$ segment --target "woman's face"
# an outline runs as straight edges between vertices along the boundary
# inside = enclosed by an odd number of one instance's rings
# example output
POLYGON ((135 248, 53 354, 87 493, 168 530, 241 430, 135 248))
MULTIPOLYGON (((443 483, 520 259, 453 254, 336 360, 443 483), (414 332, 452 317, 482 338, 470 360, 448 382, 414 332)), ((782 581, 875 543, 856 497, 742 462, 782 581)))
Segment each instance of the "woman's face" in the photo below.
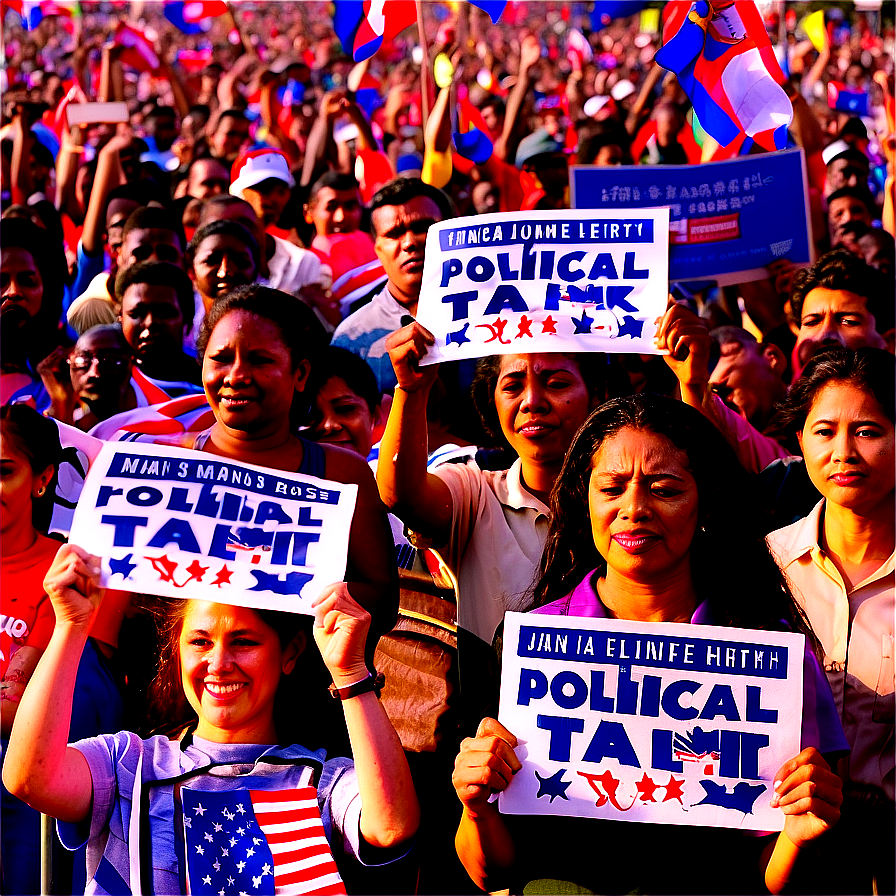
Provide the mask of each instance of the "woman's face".
POLYGON ((894 485, 894 425, 875 398, 853 383, 841 381, 833 381, 826 384, 816 395, 804 426, 798 436, 810 479, 822 495, 833 504, 859 511, 870 509, 883 500, 892 500, 894 485))
POLYGON ((272 434, 277 430, 289 426, 289 414, 295 393, 303 389, 309 373, 309 363, 304 359, 294 370, 290 352, 277 326, 268 320, 245 310, 235 310, 225 315, 213 329, 203 361, 203 381, 207 397, 218 422, 229 429, 257 438, 272 434))
POLYGON ((11 305, 18 305, 31 318, 35 317, 40 309, 43 293, 43 282, 39 271, 31 254, 23 248, 17 247, 4 248, 0 256, 0 295, 2 295, 2 310, 6 311, 11 305))
POLYGON ((41 488, 46 488, 52 478, 53 470, 52 466, 39 475, 33 472, 28 458, 17 449, 15 442, 4 435, 0 435, 0 535, 23 525, 31 526, 32 500, 37 497, 41 488))
POLYGON ((341 377, 334 376, 327 380, 315 397, 314 422, 307 434, 314 441, 340 445, 353 450, 366 458, 372 449, 375 418, 366 401, 351 389, 341 377))
POLYGON ((593 458, 589 489, 589 508, 594 544, 613 573, 640 583, 662 582, 678 573, 689 572, 689 553, 698 522, 698 495, 695 479, 689 470, 687 456, 666 437, 647 431, 626 427, 604 441, 593 458))
POLYGON ((187 604, 179 640, 179 654, 182 684, 187 699, 200 720, 195 734, 208 740, 223 743, 276 743, 273 714, 275 697, 281 674, 290 674, 304 646, 304 636, 296 637, 284 650, 277 633, 255 610, 191 599, 187 604))
POLYGON ((521 458, 542 463, 561 463, 576 431, 587 417, 592 407, 592 401, 577 362, 567 355, 551 353, 503 355, 495 392, 495 404, 503 433, 513 449, 521 458))

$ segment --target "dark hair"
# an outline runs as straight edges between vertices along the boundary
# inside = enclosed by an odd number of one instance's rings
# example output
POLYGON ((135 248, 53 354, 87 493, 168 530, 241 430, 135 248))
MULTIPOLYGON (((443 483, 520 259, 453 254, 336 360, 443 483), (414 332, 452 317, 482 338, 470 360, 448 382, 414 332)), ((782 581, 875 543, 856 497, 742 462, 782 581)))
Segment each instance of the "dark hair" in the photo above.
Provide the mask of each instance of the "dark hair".
POLYGON ((337 191, 347 191, 352 190, 357 191, 359 188, 359 183, 353 175, 330 169, 313 183, 311 187, 306 201, 309 206, 313 205, 316 201, 320 192, 324 189, 328 188, 337 191))
POLYGON ((455 216, 451 201, 443 191, 417 178, 398 177, 383 186, 373 195, 368 206, 371 214, 371 232, 375 239, 377 235, 373 219, 373 212, 382 207, 403 205, 418 197, 430 198, 438 206, 442 220, 455 216))
POLYGON ((223 193, 203 201, 202 211, 200 213, 200 226, 206 226, 202 223, 204 220, 206 210, 220 206, 243 205, 247 207, 254 217, 256 214, 250 203, 241 197, 236 196, 228 193, 223 193))
POLYGON ((865 206, 870 216, 873 218, 880 216, 875 206, 874 199, 867 186, 861 185, 855 186, 844 186, 828 195, 826 201, 828 210, 832 202, 841 198, 854 198, 860 200, 865 206))
POLYGON ((577 150, 577 159, 579 164, 593 164, 601 149, 607 146, 617 145, 621 149, 623 164, 631 164, 630 138, 623 128, 617 125, 599 125, 590 129, 588 134, 580 137, 577 150))
POLYGON ((875 399, 880 405, 890 421, 896 420, 896 358, 884 349, 865 347, 853 350, 838 345, 823 349, 813 356, 804 369, 800 378, 792 385, 772 422, 775 431, 792 435, 803 429, 817 395, 828 382, 842 382, 854 385, 875 399))
POLYGON ((214 129, 212 133, 216 133, 220 126, 222 121, 226 118, 231 118, 248 121, 246 114, 242 110, 235 108, 229 108, 220 112, 215 122, 214 129))
MULTIPOLYGON (((866 167, 870 167, 870 162, 867 156, 859 150, 853 147, 850 147, 837 154, 826 164, 829 166, 839 159, 844 159, 864 163, 866 167)), ((867 137, 867 133, 864 135, 867 137)))
MULTIPOLYGON (((154 618, 158 635, 158 652, 157 673, 148 689, 149 719, 167 731, 177 730, 198 720, 185 695, 181 677, 179 642, 189 599, 145 596, 142 600, 143 606, 154 618)), ((305 632, 308 643, 306 650, 313 650, 312 617, 300 614, 260 609, 254 609, 262 621, 275 630, 283 650, 301 632, 305 632)), ((297 715, 295 703, 284 701, 281 692, 286 680, 297 674, 295 668, 290 676, 283 676, 275 698, 274 713, 275 726, 280 744, 290 744, 300 739, 296 736, 297 715)))
POLYGON ((592 569, 605 570, 606 562, 594 546, 589 509, 589 486, 594 457, 604 442, 626 428, 649 432, 665 437, 687 456, 687 465, 696 482, 699 504, 699 527, 691 546, 692 580, 699 601, 708 600, 716 624, 746 628, 779 629, 781 621, 806 634, 811 632, 766 544, 748 477, 724 437, 700 412, 675 399, 647 392, 610 400, 592 413, 574 438, 551 494, 551 519, 541 567, 541 577, 535 589, 535 606, 543 606, 570 593, 592 569))
POLYGON ((815 288, 850 291, 865 298, 868 312, 874 316, 876 329, 879 333, 885 333, 894 326, 893 278, 885 275, 868 265, 860 258, 844 248, 838 248, 825 253, 811 266, 797 271, 793 279, 791 303, 791 315, 794 322, 799 326, 801 322, 803 305, 806 296, 815 288))
POLYGON ((35 366, 47 356, 60 341, 59 326, 62 310, 64 284, 67 273, 64 256, 48 237, 48 232, 30 221, 22 218, 4 218, 0 224, 0 253, 15 248, 22 249, 30 255, 41 277, 43 289, 40 308, 33 318, 26 322, 20 335, 25 342, 22 347, 24 353, 35 366))
POLYGON ((192 268, 195 259, 195 255, 203 241, 213 236, 220 235, 231 236, 245 244, 250 251, 255 266, 255 276, 257 276, 260 263, 260 248, 254 235, 241 223, 224 219, 219 219, 200 226, 195 232, 187 247, 185 254, 185 261, 188 267, 192 268))
MULTIPOLYGON (((12 442, 16 450, 26 458, 33 473, 40 474, 49 467, 53 467, 53 474, 43 496, 32 498, 32 524, 39 532, 47 533, 50 524, 55 500, 59 466, 65 462, 72 462, 70 456, 75 449, 62 449, 56 424, 25 404, 5 404, 0 409, 0 430, 5 438, 12 442)), ((81 464, 75 463, 79 470, 81 464)), ((83 477, 84 471, 80 470, 83 477)))
MULTIPOLYGON (((493 441, 493 447, 509 448, 501 427, 495 403, 495 394, 502 364, 503 355, 493 355, 480 358, 477 363, 471 389, 472 400, 486 433, 493 441)), ((576 363, 590 396, 594 399, 603 400, 606 396, 607 374, 607 356, 602 353, 584 353, 567 353, 576 363)))
POLYGON ((124 225, 122 233, 123 242, 129 233, 134 230, 160 229, 169 230, 176 234, 183 250, 186 241, 182 225, 178 220, 169 210, 154 206, 140 206, 131 213, 124 225))
POLYGON ((332 377, 340 377, 353 392, 363 399, 372 413, 379 407, 382 397, 375 375, 367 361, 346 349, 330 345, 325 348, 316 362, 306 390, 309 401, 313 402, 317 394, 332 377))
POLYGON ((146 284, 152 286, 167 286, 174 290, 182 314, 184 325, 188 327, 192 323, 195 311, 195 300, 192 282, 183 269, 176 265, 167 262, 153 261, 135 262, 124 270, 119 271, 115 279, 114 291, 117 301, 121 303, 128 288, 136 284, 146 284))

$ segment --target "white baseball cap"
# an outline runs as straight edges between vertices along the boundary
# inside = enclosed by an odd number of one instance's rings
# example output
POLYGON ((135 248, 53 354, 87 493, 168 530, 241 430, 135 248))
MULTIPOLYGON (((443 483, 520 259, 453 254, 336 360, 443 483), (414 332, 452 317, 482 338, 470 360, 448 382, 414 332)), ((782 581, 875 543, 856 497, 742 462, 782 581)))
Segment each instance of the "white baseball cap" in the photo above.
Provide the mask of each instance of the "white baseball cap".
POLYGON ((248 152, 239 156, 232 167, 231 176, 230 193, 241 197, 244 189, 253 187, 269 179, 276 179, 281 181, 291 188, 295 186, 295 182, 290 170, 286 156, 278 150, 266 148, 248 152))

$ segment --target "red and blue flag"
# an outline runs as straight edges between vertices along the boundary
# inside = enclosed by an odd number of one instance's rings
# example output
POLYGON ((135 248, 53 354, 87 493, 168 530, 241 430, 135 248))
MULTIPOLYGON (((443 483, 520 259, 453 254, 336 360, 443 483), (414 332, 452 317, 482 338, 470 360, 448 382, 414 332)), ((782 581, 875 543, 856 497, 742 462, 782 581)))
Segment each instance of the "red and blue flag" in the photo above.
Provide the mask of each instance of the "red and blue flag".
POLYGON ((701 124, 707 133, 724 148, 742 134, 767 150, 783 149, 787 143, 787 129, 792 119, 792 104, 780 85, 784 78, 756 6, 751 0, 726 0, 719 2, 676 0, 667 4, 668 16, 664 30, 664 45, 656 54, 656 62, 675 74, 691 101, 701 124))
POLYGON ((830 81, 827 88, 828 107, 838 111, 846 112, 853 116, 864 117, 870 115, 869 96, 867 91, 851 87, 842 82, 830 81))
POLYGON ((414 0, 335 0, 333 16, 334 29, 346 52, 357 62, 370 58, 386 43, 390 42, 403 30, 416 22, 416 5, 414 0))
POLYGON ((487 13, 493 23, 497 23, 507 5, 506 0, 470 0, 471 4, 487 13))
POLYGON ((166 0, 164 11, 165 18, 179 29, 182 33, 190 35, 197 34, 208 31, 214 18, 222 16, 227 12, 228 8, 224 0, 166 0))

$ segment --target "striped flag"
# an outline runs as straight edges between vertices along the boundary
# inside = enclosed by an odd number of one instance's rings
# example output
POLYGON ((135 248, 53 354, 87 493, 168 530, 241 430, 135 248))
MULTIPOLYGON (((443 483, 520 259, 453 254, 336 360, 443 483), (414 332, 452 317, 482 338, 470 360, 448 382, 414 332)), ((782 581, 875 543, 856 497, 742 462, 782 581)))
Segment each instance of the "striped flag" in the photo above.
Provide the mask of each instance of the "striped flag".
POLYGON ((115 33, 115 43, 125 49, 118 55, 122 63, 142 72, 158 72, 161 64, 149 39, 138 29, 120 22, 115 33))
POLYGON ((333 25, 345 52, 358 62, 370 58, 385 44, 397 37, 400 32, 416 22, 416 5, 414 0, 334 0, 333 25))
POLYGON ((676 0, 667 4, 668 16, 663 34, 664 42, 654 59, 663 67, 675 73, 682 87, 688 95, 701 124, 707 133, 724 148, 743 133, 768 151, 786 147, 788 127, 792 119, 792 105, 780 85, 784 79, 755 3, 750 0, 714 2, 676 0))
POLYGON ((279 791, 240 790, 208 792, 182 788, 182 794, 187 893, 202 896, 247 893, 260 896, 290 896, 294 894, 345 894, 345 889, 326 838, 318 806, 316 789, 312 786, 279 791))
POLYGON ((91 432, 94 437, 108 441, 134 441, 139 435, 174 436, 203 431, 215 424, 215 418, 204 394, 182 396, 159 404, 137 408, 114 416, 96 425, 91 432))

